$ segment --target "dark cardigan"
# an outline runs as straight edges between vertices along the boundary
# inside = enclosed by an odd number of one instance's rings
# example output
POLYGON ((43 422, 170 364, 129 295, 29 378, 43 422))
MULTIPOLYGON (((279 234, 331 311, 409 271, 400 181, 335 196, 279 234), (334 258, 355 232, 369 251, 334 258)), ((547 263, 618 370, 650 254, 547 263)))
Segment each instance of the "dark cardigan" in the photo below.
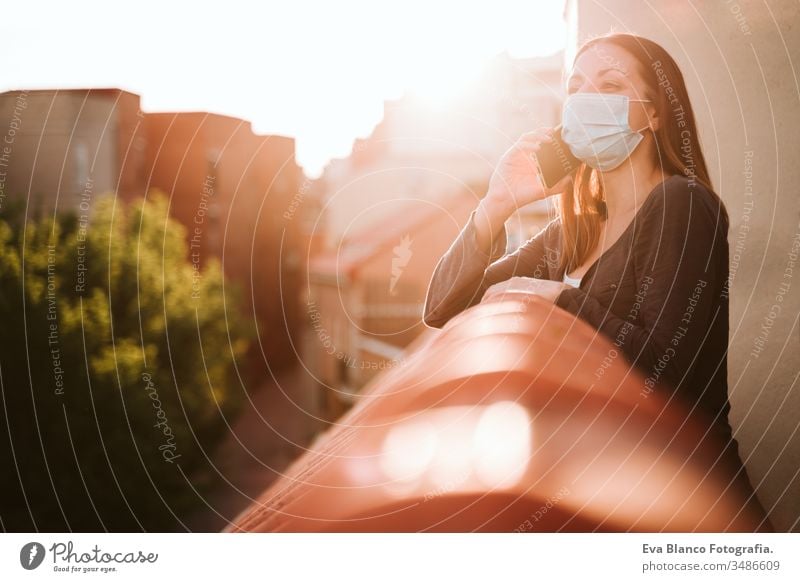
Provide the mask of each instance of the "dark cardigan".
MULTIPOLYGON (((646 378, 645 390, 675 390, 691 406, 696 406, 714 418, 718 435, 729 440, 727 380, 728 314, 728 224, 717 197, 697 182, 675 174, 650 191, 626 230, 585 273, 578 288, 567 288, 558 297, 555 304, 583 319, 608 337, 629 362, 638 367, 646 378)), ((559 266, 562 245, 559 219, 554 220, 517 250, 505 256, 506 230, 497 233, 490 257, 476 248, 473 211, 466 226, 438 264, 428 289, 423 319, 428 326, 440 327, 460 311, 479 302, 488 287, 516 275, 561 281, 565 272, 559 266)))

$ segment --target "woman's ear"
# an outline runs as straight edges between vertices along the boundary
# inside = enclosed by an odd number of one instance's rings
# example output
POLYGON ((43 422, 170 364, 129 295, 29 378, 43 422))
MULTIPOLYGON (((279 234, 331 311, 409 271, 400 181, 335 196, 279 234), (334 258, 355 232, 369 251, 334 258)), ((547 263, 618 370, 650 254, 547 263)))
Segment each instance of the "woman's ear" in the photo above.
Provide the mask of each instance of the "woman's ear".
POLYGON ((660 119, 657 106, 656 106, 655 102, 647 104, 646 110, 650 127, 654 132, 660 129, 660 119))

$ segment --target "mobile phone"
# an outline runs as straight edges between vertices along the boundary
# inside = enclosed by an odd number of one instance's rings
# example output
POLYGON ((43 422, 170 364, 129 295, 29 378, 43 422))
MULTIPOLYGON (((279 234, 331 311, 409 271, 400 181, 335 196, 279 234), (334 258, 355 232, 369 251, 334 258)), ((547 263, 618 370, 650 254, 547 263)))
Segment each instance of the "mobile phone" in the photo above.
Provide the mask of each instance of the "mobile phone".
POLYGON ((547 188, 551 188, 567 175, 573 173, 580 166, 581 161, 573 155, 566 143, 561 139, 561 126, 559 125, 554 130, 551 142, 541 142, 540 148, 535 157, 539 175, 543 185, 547 188))

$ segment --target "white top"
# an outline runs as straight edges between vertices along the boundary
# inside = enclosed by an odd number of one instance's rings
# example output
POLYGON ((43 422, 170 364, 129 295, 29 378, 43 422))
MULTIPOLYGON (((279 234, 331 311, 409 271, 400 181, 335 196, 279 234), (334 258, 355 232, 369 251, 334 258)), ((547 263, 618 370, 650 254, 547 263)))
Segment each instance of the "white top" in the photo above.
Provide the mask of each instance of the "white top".
POLYGON ((580 278, 577 279, 569 277, 565 271, 563 279, 563 282, 574 287, 579 287, 581 280, 580 278))

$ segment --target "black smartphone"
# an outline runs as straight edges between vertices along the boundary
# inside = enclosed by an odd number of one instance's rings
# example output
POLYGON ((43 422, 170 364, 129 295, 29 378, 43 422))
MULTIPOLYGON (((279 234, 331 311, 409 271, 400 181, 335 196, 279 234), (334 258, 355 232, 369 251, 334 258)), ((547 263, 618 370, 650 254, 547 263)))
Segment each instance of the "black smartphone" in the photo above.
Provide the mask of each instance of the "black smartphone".
POLYGON ((538 168, 539 175, 543 184, 547 188, 551 188, 567 175, 573 173, 580 166, 581 161, 573 155, 566 143, 561 139, 561 126, 559 125, 554 130, 552 142, 541 142, 539 150, 535 156, 535 160, 538 168))

